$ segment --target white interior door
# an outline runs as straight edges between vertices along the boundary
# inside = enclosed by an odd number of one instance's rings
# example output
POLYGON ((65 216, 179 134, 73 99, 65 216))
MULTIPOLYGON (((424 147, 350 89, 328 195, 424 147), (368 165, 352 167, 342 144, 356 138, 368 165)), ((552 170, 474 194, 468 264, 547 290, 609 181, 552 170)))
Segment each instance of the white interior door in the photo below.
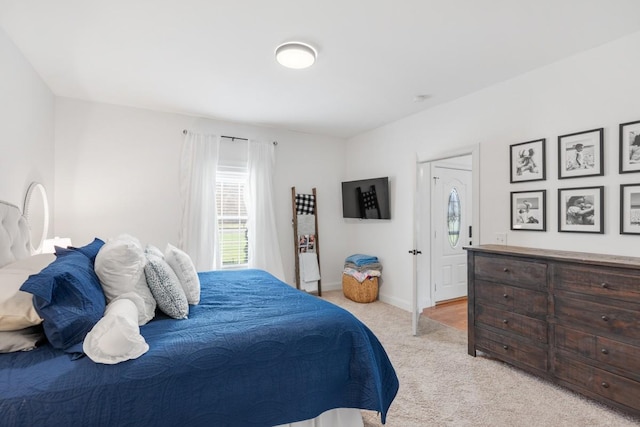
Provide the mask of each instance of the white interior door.
POLYGON ((447 153, 439 157, 423 160, 416 156, 416 172, 414 208, 414 248, 408 252, 413 253, 414 263, 412 322, 413 334, 417 336, 419 319, 424 308, 431 307, 438 301, 465 296, 467 292, 466 285, 466 254, 461 248, 472 243, 469 226, 473 225, 473 240, 480 241, 479 218, 479 199, 472 194, 479 194, 479 144, 453 153, 447 153), (448 229, 442 224, 447 216, 444 212, 448 202, 449 191, 444 189, 451 185, 445 185, 443 179, 448 180, 451 173, 462 182, 457 190, 460 199, 461 217, 459 243, 456 250, 463 256, 454 261, 445 258, 443 244, 448 242, 448 229), (450 282, 458 281, 458 287, 444 286, 446 273, 453 270, 453 265, 457 265, 457 278, 448 277, 450 282), (448 296, 441 293, 444 289, 451 291, 448 296), (446 235, 447 241, 442 240, 446 235), (436 287, 438 291, 436 300, 436 287))
POLYGON ((431 250, 431 264, 433 297, 434 303, 467 296, 467 256, 462 247, 472 244, 472 174, 470 169, 463 166, 456 165, 446 161, 440 161, 432 163, 431 172, 432 191, 431 196, 431 229, 432 233, 431 250))

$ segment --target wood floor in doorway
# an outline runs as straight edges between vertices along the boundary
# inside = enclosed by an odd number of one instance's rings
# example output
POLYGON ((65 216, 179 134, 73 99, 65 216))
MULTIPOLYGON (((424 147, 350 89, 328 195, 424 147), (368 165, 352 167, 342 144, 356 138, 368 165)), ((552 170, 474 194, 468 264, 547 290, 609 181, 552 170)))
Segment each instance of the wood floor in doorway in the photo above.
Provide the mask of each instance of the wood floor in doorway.
POLYGON ((467 330, 467 298, 462 298, 454 300, 439 303, 434 307, 427 308, 423 310, 422 315, 454 328, 465 331, 467 330))

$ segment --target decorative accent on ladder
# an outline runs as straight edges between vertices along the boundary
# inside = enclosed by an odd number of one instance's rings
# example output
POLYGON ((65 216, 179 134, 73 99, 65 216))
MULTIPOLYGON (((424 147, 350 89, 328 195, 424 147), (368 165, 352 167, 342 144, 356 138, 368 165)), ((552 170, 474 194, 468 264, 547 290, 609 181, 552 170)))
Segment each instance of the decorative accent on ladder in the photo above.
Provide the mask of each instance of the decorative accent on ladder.
POLYGON ((321 296, 320 253, 317 215, 318 207, 316 193, 316 188, 312 188, 312 194, 297 194, 295 188, 292 186, 291 191, 292 196, 293 232, 295 260, 295 268, 296 288, 321 296))

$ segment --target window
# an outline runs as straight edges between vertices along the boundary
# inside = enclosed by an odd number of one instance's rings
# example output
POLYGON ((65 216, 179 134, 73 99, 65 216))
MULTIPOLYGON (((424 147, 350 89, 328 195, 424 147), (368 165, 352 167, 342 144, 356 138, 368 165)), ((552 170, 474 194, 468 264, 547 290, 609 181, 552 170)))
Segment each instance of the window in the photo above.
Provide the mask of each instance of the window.
POLYGON ((216 197, 218 224, 219 249, 223 268, 229 268, 246 267, 248 263, 247 211, 245 203, 245 191, 248 172, 243 168, 230 168, 219 169, 216 175, 216 197))
POLYGON ((460 199, 456 188, 453 188, 450 193, 448 202, 447 221, 448 237, 450 245, 453 249, 457 246, 460 236, 461 218, 460 199))

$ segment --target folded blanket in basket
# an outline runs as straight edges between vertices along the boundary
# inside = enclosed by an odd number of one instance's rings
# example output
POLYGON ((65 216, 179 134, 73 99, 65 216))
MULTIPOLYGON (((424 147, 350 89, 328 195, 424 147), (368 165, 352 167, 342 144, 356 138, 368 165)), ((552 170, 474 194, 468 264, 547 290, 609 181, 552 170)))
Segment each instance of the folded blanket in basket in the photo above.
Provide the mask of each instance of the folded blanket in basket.
POLYGON ((357 281, 361 283, 365 280, 372 277, 380 277, 381 275, 380 271, 376 270, 370 270, 360 271, 350 268, 346 268, 343 270, 343 274, 345 274, 354 277, 357 281))
POLYGON ((344 265, 344 268, 349 268, 362 272, 368 270, 375 270, 382 271, 382 265, 378 262, 370 264, 366 264, 359 266, 350 262, 346 262, 344 265))
POLYGON ((362 254, 355 254, 346 258, 345 261, 346 262, 355 264, 356 266, 360 266, 368 264, 377 263, 379 259, 375 256, 366 255, 362 254))

